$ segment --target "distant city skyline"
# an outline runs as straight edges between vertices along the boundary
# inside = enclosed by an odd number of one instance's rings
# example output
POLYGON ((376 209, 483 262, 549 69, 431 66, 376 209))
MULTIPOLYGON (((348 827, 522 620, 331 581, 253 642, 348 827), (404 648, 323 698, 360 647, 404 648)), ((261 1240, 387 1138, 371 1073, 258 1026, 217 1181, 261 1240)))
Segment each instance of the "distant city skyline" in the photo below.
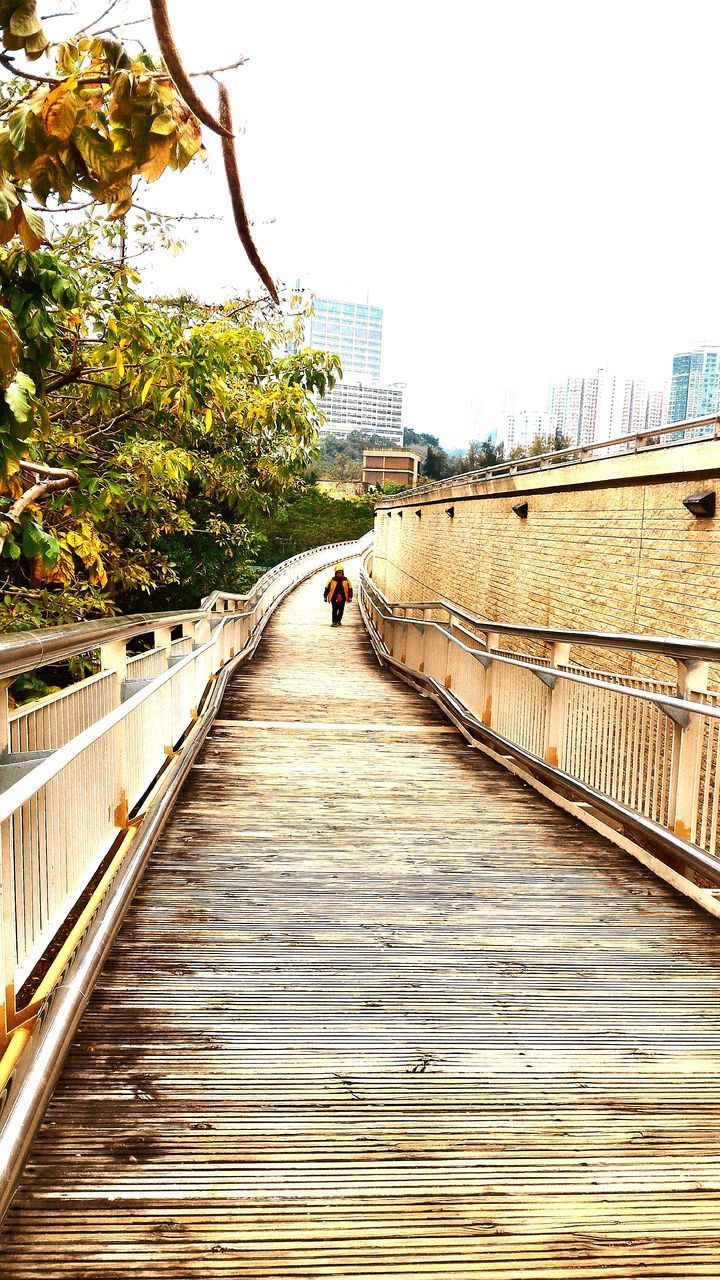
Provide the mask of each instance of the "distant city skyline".
POLYGON ((515 448, 528 446, 538 434, 566 438, 570 445, 585 445, 647 430, 658 429, 666 422, 668 398, 667 386, 649 387, 646 379, 621 375, 604 366, 582 375, 570 375, 561 381, 550 384, 542 406, 522 405, 513 393, 507 393, 507 403, 494 432, 497 441, 504 444, 507 454, 515 448))

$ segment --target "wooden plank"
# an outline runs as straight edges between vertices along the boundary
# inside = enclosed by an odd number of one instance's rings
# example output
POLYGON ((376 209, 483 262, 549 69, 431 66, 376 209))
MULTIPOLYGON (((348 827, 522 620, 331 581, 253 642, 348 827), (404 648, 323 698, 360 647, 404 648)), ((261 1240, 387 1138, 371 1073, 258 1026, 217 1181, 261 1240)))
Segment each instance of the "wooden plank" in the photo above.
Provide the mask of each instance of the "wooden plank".
POLYGON ((285 602, 253 662, 239 674, 165 832, 80 1028, 7 1224, 0 1254, 2 1280, 70 1280, 199 1276, 284 1280, 336 1277, 441 1280, 541 1280, 717 1277, 720 1227, 720 944, 712 922, 623 853, 465 744, 434 707, 376 665, 353 608, 333 632, 315 580, 285 602))

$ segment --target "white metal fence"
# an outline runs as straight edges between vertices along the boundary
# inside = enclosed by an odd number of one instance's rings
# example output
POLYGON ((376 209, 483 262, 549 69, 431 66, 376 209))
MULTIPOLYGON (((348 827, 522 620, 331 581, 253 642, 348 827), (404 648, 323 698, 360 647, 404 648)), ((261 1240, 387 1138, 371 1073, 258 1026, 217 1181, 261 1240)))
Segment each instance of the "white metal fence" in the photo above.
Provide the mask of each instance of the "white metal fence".
POLYGON ((676 638, 597 633, 515 626, 481 619, 449 601, 391 603, 372 580, 369 560, 360 577, 360 606, 378 655, 409 675, 430 684, 453 713, 500 751, 524 757, 550 785, 572 783, 582 796, 622 822, 633 821, 635 830, 680 855, 684 864, 720 886, 718 831, 720 816, 720 697, 707 692, 709 664, 720 663, 720 645, 676 638), (572 662, 573 645, 615 649, 621 648, 663 656, 676 664, 677 684, 629 678, 579 667, 572 662), (510 653, 500 646, 505 635, 518 636, 544 651, 538 658, 510 653))
POLYGON ((268 571, 247 596, 214 593, 193 613, 79 626, 65 640, 62 627, 38 636, 37 650, 68 655, 99 651, 101 672, 8 714, 6 689, 11 677, 40 664, 26 638, 3 637, 0 666, 5 704, 5 735, 0 762, 0 963, 6 1032, 17 1017, 16 997, 127 826, 130 815, 156 781, 196 716, 209 681, 226 663, 252 650, 262 626, 278 600, 292 587, 339 556, 348 557, 364 552, 371 535, 357 543, 334 544, 301 554, 268 571), (129 657, 127 641, 151 633, 152 648, 129 657), (184 633, 173 639, 176 627, 184 633))

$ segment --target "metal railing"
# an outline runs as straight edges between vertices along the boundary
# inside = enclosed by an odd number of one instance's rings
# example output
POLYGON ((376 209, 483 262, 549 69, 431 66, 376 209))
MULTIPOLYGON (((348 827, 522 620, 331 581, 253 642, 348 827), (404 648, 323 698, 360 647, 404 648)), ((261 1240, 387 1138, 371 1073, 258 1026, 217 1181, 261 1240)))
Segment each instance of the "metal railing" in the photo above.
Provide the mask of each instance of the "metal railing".
POLYGON ((588 804, 712 883, 720 885, 718 834, 720 819, 720 697, 707 692, 709 663, 720 663, 720 645, 689 639, 530 627, 488 621, 447 600, 390 602, 372 579, 369 560, 360 575, 359 597, 362 614, 378 657, 428 689, 462 727, 503 756, 519 760, 550 788, 588 804), (664 656, 676 665, 677 683, 623 677, 582 668, 572 662, 574 646, 588 646, 664 656), (542 656, 514 655, 501 648, 501 635, 532 640, 542 656))
POLYGON ((623 455, 642 453, 700 441, 720 438, 720 416, 712 416, 700 419, 689 419, 659 428, 617 437, 602 441, 572 446, 565 449, 503 462, 487 468, 458 474, 406 490, 402 494, 379 502, 381 507, 422 497, 453 488, 531 472, 623 455), (689 431, 698 433, 688 439, 682 437, 689 431))
POLYGON ((370 535, 358 542, 333 544, 298 555, 267 572, 246 596, 214 592, 197 611, 140 615, 0 637, 0 977, 3 995, 0 1040, 37 1011, 48 985, 36 971, 58 933, 77 912, 89 887, 125 834, 141 825, 138 810, 145 807, 201 715, 210 684, 222 669, 251 653, 274 607, 294 585, 338 558, 361 554, 372 540, 370 535), (6 688, 17 674, 94 651, 99 654, 100 671, 60 691, 9 712, 6 688), (128 641, 152 635, 152 647, 131 657, 127 652, 128 641), (32 976, 31 992, 19 1007, 18 994, 32 976))

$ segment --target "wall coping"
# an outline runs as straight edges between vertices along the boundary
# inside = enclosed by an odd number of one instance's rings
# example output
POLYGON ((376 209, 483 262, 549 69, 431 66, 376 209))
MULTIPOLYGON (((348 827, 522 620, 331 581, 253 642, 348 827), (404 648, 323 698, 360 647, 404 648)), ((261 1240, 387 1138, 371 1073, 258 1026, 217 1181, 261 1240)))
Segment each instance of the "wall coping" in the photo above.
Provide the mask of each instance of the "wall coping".
POLYGON ((418 507, 474 498, 492 497, 552 490, 600 487, 646 481, 690 478, 694 476, 720 475, 720 441, 710 437, 646 447, 636 452, 626 452, 598 458, 562 460, 562 455, 554 455, 558 460, 548 464, 547 457, 536 468, 514 473, 487 476, 450 477, 445 481, 390 496, 376 504, 376 511, 412 506, 418 507))

